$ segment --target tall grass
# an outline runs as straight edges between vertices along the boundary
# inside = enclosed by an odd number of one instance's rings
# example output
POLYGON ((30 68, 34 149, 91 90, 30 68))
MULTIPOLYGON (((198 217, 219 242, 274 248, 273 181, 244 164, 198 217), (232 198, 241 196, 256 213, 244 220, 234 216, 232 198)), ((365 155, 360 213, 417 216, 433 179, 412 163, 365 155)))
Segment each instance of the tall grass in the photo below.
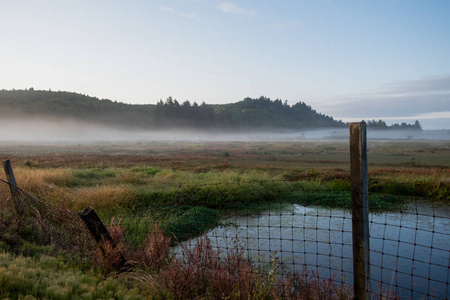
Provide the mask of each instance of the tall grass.
MULTIPOLYGON (((347 174, 339 168, 331 172, 323 172, 311 169, 305 172, 296 169, 289 174, 274 175, 269 172, 254 170, 245 171, 229 170, 220 172, 212 170, 206 173, 197 173, 164 169, 138 165, 127 169, 122 168, 92 169, 52 168, 41 169, 20 166, 15 168, 16 180, 19 186, 40 198, 52 203, 63 203, 74 209, 80 209, 90 205, 100 210, 112 207, 146 207, 171 202, 177 197, 182 204, 207 206, 213 208, 236 208, 251 203, 274 200, 269 191, 276 191, 278 187, 267 182, 286 179, 294 180, 287 189, 315 190, 348 191, 350 186, 347 174), (246 187, 250 182, 266 182, 255 190, 246 187)), ((450 183, 447 178, 448 172, 442 169, 404 170, 376 168, 370 172, 369 192, 399 196, 419 196, 446 200, 450 200, 450 183)))
POLYGON ((135 200, 135 194, 132 189, 126 186, 120 185, 113 186, 109 185, 100 185, 102 186, 88 187, 80 187, 71 190, 66 196, 70 206, 74 210, 79 210, 91 205, 95 209, 103 210, 106 209, 111 210, 118 207, 125 208, 132 206, 135 200))

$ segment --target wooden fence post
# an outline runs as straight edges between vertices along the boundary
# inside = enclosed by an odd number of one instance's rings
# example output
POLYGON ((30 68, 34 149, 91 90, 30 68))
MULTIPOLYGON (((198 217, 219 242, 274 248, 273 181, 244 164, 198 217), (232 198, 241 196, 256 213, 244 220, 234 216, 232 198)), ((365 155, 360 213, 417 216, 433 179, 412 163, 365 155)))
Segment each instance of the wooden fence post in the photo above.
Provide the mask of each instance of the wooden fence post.
POLYGON ((15 205, 16 210, 19 215, 23 215, 24 211, 23 205, 20 198, 17 195, 17 189, 15 177, 13 171, 11 164, 9 160, 5 160, 3 163, 4 169, 10 189, 11 195, 15 205))
POLYGON ((367 147, 366 122, 359 122, 357 123, 350 123, 350 152, 351 174, 351 192, 352 214, 353 261, 354 287, 355 299, 361 300, 364 299, 370 299, 370 294, 371 290, 370 283, 369 224, 369 216, 368 211, 369 207, 368 198, 368 181, 367 158, 367 147))
MULTIPOLYGON (((98 244, 99 244, 104 255, 105 251, 102 247, 100 243, 105 242, 109 243, 112 249, 116 248, 116 243, 112 238, 104 225, 96 213, 91 207, 87 207, 79 212, 78 214, 89 230, 98 244)), ((118 262, 114 265, 116 269, 120 270, 126 265, 126 260, 122 254, 123 253, 118 253, 120 254, 118 262)))

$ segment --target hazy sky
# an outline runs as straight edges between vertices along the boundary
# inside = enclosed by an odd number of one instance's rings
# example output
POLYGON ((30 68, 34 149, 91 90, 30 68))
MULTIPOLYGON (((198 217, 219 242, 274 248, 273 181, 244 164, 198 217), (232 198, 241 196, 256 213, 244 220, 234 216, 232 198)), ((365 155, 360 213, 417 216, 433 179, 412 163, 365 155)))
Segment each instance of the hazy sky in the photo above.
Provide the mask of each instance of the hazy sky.
POLYGON ((275 99, 289 100, 290 105, 302 100, 318 111, 344 121, 381 118, 389 122, 413 122, 417 118, 426 129, 450 128, 450 0, 382 0, 378 1, 286 0, 231 1, 183 0, 154 1, 150 0, 105 1, 101 0, 0 0, 0 89, 20 89, 32 87, 36 89, 71 91, 128 103, 153 103, 171 96, 181 101, 187 100, 211 104, 236 102, 246 97, 258 97, 262 95, 275 99))

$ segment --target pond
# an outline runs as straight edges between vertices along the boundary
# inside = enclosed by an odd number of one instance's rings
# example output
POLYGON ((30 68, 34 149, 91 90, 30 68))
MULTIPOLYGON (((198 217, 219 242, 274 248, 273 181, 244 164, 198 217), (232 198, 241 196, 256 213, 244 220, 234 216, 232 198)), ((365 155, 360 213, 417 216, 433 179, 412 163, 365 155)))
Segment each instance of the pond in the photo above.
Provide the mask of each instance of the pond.
MULTIPOLYGON (((324 278, 335 276, 336 281, 353 284, 351 214, 348 210, 313 207, 307 207, 299 205, 283 205, 258 214, 234 213, 225 217, 222 223, 228 225, 218 227, 206 233, 213 247, 218 247, 225 253, 238 244, 252 257, 268 264, 274 255, 282 267, 280 274, 297 271, 301 273, 304 267, 324 278)), ((450 248, 450 209, 449 205, 426 202, 417 202, 410 205, 406 212, 399 213, 389 212, 370 215, 370 238, 371 288, 374 293, 393 291, 404 298, 420 298, 424 297, 450 298, 449 284, 450 248)))

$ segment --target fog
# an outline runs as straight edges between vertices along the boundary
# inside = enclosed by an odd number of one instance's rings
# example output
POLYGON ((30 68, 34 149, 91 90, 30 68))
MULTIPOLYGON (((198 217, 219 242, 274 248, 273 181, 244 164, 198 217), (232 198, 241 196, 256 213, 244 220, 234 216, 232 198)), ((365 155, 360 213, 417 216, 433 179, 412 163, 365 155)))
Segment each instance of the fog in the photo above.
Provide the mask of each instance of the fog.
MULTIPOLYGON (((0 141, 22 141, 37 142, 50 141, 61 142, 94 141, 297 141, 320 140, 348 140, 349 130, 345 128, 336 129, 336 128, 325 129, 290 131, 253 131, 239 132, 203 130, 191 130, 183 129, 146 131, 142 130, 122 129, 100 125, 68 120, 43 120, 17 119, 11 120, 0 119, 0 141)), ((450 140, 450 130, 426 130, 422 131, 406 130, 368 130, 368 139, 424 140, 450 140)))

